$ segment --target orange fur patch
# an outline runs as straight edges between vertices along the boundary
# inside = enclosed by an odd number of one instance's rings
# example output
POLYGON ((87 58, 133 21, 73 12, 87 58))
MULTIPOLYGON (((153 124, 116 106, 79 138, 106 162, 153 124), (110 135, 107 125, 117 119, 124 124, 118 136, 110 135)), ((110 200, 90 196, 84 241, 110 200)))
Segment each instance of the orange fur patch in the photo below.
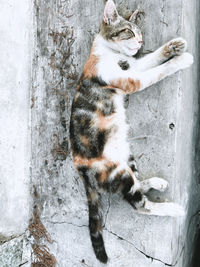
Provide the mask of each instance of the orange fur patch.
POLYGON ((119 79, 111 81, 110 85, 114 88, 118 88, 122 89, 125 93, 133 93, 139 90, 141 85, 140 81, 138 80, 134 80, 130 78, 125 79, 124 77, 123 79, 119 79))
POLYGON ((78 155, 74 157, 74 162, 75 166, 84 166, 93 167, 91 166, 95 163, 100 163, 104 161, 104 158, 102 157, 94 158, 90 159, 84 158, 78 155))
POLYGON ((89 144, 89 139, 86 137, 82 135, 80 137, 81 142, 86 146, 90 145, 89 144))
POLYGON ((93 159, 82 158, 82 157, 77 155, 77 156, 74 157, 74 163, 76 167, 82 166, 86 166, 90 168, 94 167, 95 168, 99 171, 99 183, 102 184, 106 181, 113 170, 114 169, 118 166, 119 166, 119 163, 116 163, 106 159, 105 157, 91 158, 93 159))
POLYGON ((91 53, 87 62, 85 63, 83 71, 84 78, 91 78, 97 76, 97 65, 99 61, 99 60, 98 56, 95 55, 91 53))
POLYGON ((111 123, 114 118, 114 115, 108 116, 103 116, 103 114, 99 111, 96 112, 97 116, 97 126, 100 130, 104 129, 108 129, 111 123))
POLYGON ((105 168, 101 171, 99 181, 102 184, 107 181, 110 175, 114 168, 115 169, 119 164, 120 163, 115 163, 111 161, 107 160, 104 164, 103 168, 104 167, 105 168))

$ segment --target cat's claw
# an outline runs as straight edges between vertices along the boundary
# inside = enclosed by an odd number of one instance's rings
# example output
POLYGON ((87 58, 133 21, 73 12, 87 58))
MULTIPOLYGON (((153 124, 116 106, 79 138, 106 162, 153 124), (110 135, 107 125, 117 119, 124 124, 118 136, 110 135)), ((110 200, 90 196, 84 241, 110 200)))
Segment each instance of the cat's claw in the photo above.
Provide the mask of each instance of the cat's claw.
POLYGON ((183 54, 187 49, 187 44, 186 40, 182 39, 184 38, 179 37, 179 38, 174 39, 167 43, 163 50, 163 52, 164 56, 168 58, 179 55, 183 54))

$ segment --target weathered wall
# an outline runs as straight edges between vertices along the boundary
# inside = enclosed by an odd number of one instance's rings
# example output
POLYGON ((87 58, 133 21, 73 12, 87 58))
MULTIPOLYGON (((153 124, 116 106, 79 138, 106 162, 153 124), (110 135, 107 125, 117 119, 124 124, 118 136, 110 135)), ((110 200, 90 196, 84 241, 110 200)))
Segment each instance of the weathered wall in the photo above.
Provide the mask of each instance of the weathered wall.
POLYGON ((29 102, 29 96, 31 88, 31 63, 32 39, 31 35, 32 23, 32 8, 30 1, 24 0, 19 1, 11 0, 2 0, 0 3, 0 94, 0 266, 18 266, 23 258, 22 253, 23 242, 22 237, 28 225, 30 195, 29 192, 29 186, 30 146, 30 138, 29 117, 30 113, 29 102), (8 242, 11 238, 12 241, 8 242))
MULTIPOLYGON (((166 193, 161 195, 152 193, 151 198, 169 199, 180 203, 188 210, 187 217, 174 219, 170 218, 151 217, 134 214, 130 206, 117 195, 111 196, 104 194, 105 225, 103 233, 106 247, 110 260, 107 266, 112 267, 116 266, 161 267, 165 266, 190 267, 190 258, 198 216, 193 216, 197 211, 200 205, 198 201, 199 187, 197 178, 199 173, 198 166, 194 159, 199 151, 194 149, 198 135, 197 121, 198 111, 198 48, 199 44, 198 21, 199 4, 197 0, 188 1, 184 0, 170 1, 159 0, 151 1, 143 0, 133 1, 129 0, 125 3, 132 9, 138 8, 145 12, 143 24, 144 40, 144 50, 153 50, 167 41, 177 36, 183 36, 188 40, 190 52, 194 53, 196 61, 192 68, 168 78, 143 92, 134 94, 129 100, 129 106, 127 112, 132 128, 130 136, 131 147, 139 167, 140 179, 145 179, 156 175, 167 179, 171 186, 166 193)), ((26 231, 26 237, 20 237, 4 244, 0 249, 0 263, 4 261, 4 266, 16 266, 27 261, 26 266, 30 266, 30 262, 36 261, 42 263, 45 257, 43 243, 49 248, 48 254, 53 261, 55 256, 59 267, 103 266, 95 258, 91 245, 87 226, 88 222, 87 203, 82 182, 78 176, 73 166, 70 153, 68 128, 69 124, 71 104, 77 82, 80 76, 83 65, 87 58, 94 35, 98 32, 103 13, 104 1, 74 0, 34 0, 34 21, 35 37, 32 76, 31 105, 31 172, 30 187, 33 201, 30 200, 30 207, 34 206, 34 215, 30 212, 31 219, 29 227, 31 237, 26 231), (42 258, 38 258, 38 248, 42 248, 42 258), (16 260, 9 261, 10 255, 16 256, 16 260), (32 257, 30 258, 31 245, 33 250, 32 257), (46 231, 51 235, 52 243, 46 231)), ((23 102, 27 103, 29 88, 28 84, 24 87, 23 102)), ((27 196, 28 188, 21 190, 23 196, 27 196)), ((25 104, 24 117, 29 107, 25 104)), ((5 230, 6 225, 4 221, 1 225, 5 230)), ((20 183, 20 187, 25 188, 24 183, 20 183)), ((29 218, 25 215, 21 222, 29 218)), ((24 69, 28 66, 21 62, 24 69)), ((7 92, 14 92, 9 87, 7 92)), ((18 225, 14 223, 14 230, 18 225)), ((12 194, 17 197, 16 191, 12 194)), ((119 3, 124 1, 115 1, 119 3)))

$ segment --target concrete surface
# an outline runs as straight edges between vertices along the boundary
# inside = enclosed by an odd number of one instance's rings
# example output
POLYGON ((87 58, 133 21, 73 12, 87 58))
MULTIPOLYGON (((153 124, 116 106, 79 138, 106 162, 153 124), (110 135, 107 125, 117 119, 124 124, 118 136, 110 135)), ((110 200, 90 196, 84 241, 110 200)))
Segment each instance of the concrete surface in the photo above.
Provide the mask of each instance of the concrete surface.
MULTIPOLYGON (((33 251, 34 245, 47 246, 50 254, 55 256, 59 267, 93 267, 104 266, 96 260, 91 245, 88 230, 88 209, 83 185, 75 170, 71 159, 68 128, 69 124, 71 104, 77 82, 81 74, 82 67, 88 56, 92 40, 99 29, 105 1, 74 0, 56 1, 35 0, 33 13, 34 45, 34 53, 32 65, 32 82, 28 81, 30 63, 20 60, 20 66, 23 70, 24 80, 28 82, 22 85, 22 94, 13 105, 5 105, 5 113, 15 114, 16 124, 20 131, 15 129, 14 133, 20 133, 14 142, 23 141, 16 151, 20 153, 24 146, 24 158, 18 154, 17 160, 28 170, 29 148, 31 152, 30 186, 31 198, 29 198, 28 173, 17 180, 19 172, 15 167, 15 173, 10 174, 10 162, 14 162, 12 158, 3 157, 0 166, 5 168, 3 182, 14 181, 16 186, 7 185, 2 187, 7 199, 19 200, 20 214, 20 223, 12 219, 17 219, 15 201, 9 205, 12 231, 7 230, 6 219, 1 222, 2 234, 8 239, 4 238, 0 247, 0 266, 30 266, 36 259, 33 251), (32 217, 32 206, 37 207, 40 220, 41 237, 31 236, 27 230, 27 220, 32 217), (27 142, 29 108, 31 113, 30 123, 31 127, 31 146, 27 142), (43 225, 50 235, 53 242, 48 242, 43 225), (28 109, 29 90, 31 85, 30 106, 28 109), (22 190, 16 190, 18 185, 22 190), (12 191, 6 191, 7 187, 12 191)), ((198 114, 198 77, 199 21, 199 2, 195 0, 189 1, 184 0, 170 1, 159 0, 151 1, 143 0, 133 1, 129 0, 125 3, 132 9, 138 8, 146 13, 142 22, 144 35, 144 51, 153 50, 172 38, 182 36, 188 40, 189 50, 195 57, 195 63, 192 68, 177 74, 142 92, 131 95, 127 112, 132 128, 130 135, 131 148, 138 164, 140 180, 156 175, 167 179, 171 186, 165 194, 152 193, 151 198, 160 200, 169 199, 182 204, 187 210, 187 215, 183 218, 164 218, 135 215, 129 205, 122 200, 120 196, 104 194, 105 225, 103 233, 107 252, 110 259, 107 266, 116 267, 161 267, 165 266, 190 267, 195 231, 199 222, 198 210, 200 205, 199 196, 199 177, 200 169, 198 163, 199 148, 196 143, 199 137, 198 114)), ((4 71, 2 80, 5 81, 9 101, 14 98, 15 74, 4 71), (8 87, 7 76, 12 84, 8 87)), ((31 30, 31 14, 26 12, 27 1, 23 0, 24 4, 22 11, 27 20, 21 28, 26 32, 27 22, 31 30)), ((10 6, 3 1, 0 6, 4 6, 7 12, 13 12, 10 6)), ((30 38, 26 34, 27 50, 30 38)), ((8 127, 6 131, 8 138, 11 133, 8 127)), ((2 42, 6 49, 10 48, 2 42)), ((7 217, 6 208, 3 212, 7 217)), ((1 151, 7 151, 4 146, 1 151)), ((11 43, 11 48, 16 51, 11 43)), ((6 203, 4 198, 1 203, 6 203)), ((6 57, 4 62, 8 64, 6 57)))
POLYGON ((0 73, 0 140, 0 184, 1 188, 0 197, 0 239, 6 239, 7 236, 16 235, 23 233, 28 224, 29 208, 29 177, 30 155, 30 133, 29 120, 30 112, 29 97, 31 86, 31 76, 32 40, 31 42, 32 16, 31 6, 28 0, 23 0, 18 3, 13 0, 6 1, 2 0, 0 4, 0 64, 1 68, 0 73))

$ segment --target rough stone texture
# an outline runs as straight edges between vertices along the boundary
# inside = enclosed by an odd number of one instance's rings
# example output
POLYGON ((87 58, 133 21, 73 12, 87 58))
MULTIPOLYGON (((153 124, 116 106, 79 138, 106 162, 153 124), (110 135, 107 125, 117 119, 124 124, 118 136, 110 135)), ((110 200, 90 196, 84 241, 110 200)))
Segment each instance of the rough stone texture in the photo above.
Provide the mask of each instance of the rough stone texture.
MULTIPOLYGON (((70 154, 68 130, 72 98, 84 63, 87 59, 92 41, 99 28, 103 13, 104 1, 74 0, 34 0, 34 50, 32 76, 32 83, 28 83, 29 72, 28 61, 30 36, 23 34, 31 24, 28 1, 23 0, 21 5, 14 5, 14 1, 1 1, 0 6, 17 15, 13 19, 20 20, 22 31, 19 44, 25 43, 27 60, 21 61, 25 53, 20 52, 21 47, 14 44, 9 47, 5 41, 0 43, 2 51, 14 52, 11 64, 3 52, 1 57, 7 65, 2 77, 4 92, 9 94, 1 107, 1 125, 12 124, 12 131, 8 128, 5 136, 10 137, 9 149, 18 143, 17 152, 2 157, 1 164, 5 168, 3 177, 5 197, 11 201, 7 207, 6 199, 2 197, 1 203, 5 203, 1 218, 2 240, 3 244, 0 248, 0 266, 29 266, 38 259, 31 250, 36 244, 40 246, 46 245, 49 249, 49 253, 55 255, 59 267, 104 266, 96 260, 91 246, 88 229, 88 209, 83 185, 74 168, 70 154), (27 233, 19 237, 26 230, 28 218, 28 189, 27 184, 28 172, 21 174, 20 170, 13 168, 16 172, 11 172, 10 161, 15 167, 28 168, 29 149, 22 153, 27 146, 29 85, 33 85, 30 97, 31 120, 31 176, 29 188, 33 194, 29 204, 37 209, 43 225, 35 224, 38 229, 38 241, 27 233), (14 75, 16 68, 10 73, 8 67, 13 65, 21 68, 23 85, 19 85, 14 75), (51 236, 53 243, 44 238, 43 224, 51 236), (7 114, 15 114, 13 121, 6 122, 7 114), (12 231, 7 228, 8 214, 10 214, 12 231), (16 155, 17 161, 10 157, 16 155), (20 209, 20 217, 16 213, 20 209), (11 186, 8 181, 15 184, 11 186), (8 208, 13 208, 8 212, 8 208), (9 5, 14 7, 15 11, 9 5)), ((199 4, 197 0, 188 1, 184 0, 170 1, 159 0, 151 1, 144 0, 125 2, 131 10, 137 8, 145 12, 143 24, 144 40, 144 51, 153 50, 172 38, 183 35, 189 42, 189 51, 195 55, 195 63, 192 68, 177 74, 142 92, 131 95, 127 112, 132 128, 130 135, 131 147, 139 168, 140 180, 156 175, 167 179, 171 186, 165 194, 151 193, 151 198, 160 200, 169 199, 182 204, 188 211, 186 217, 174 219, 136 215, 128 204, 123 201, 119 195, 104 194, 105 225, 103 233, 106 247, 110 259, 107 266, 112 267, 116 266, 161 267, 165 266, 190 267, 195 231, 198 222, 199 196, 199 177, 200 171, 198 163, 199 148, 197 141, 199 136, 198 119, 198 59, 199 37, 198 20, 199 4)), ((11 36, 7 35, 10 30, 9 22, 3 36, 10 40, 11 36)), ((0 144, 6 152, 5 141, 0 144)), ((18 36, 13 35, 12 40, 18 40, 18 36)), ((115 1, 119 4, 125 1, 115 1)))

